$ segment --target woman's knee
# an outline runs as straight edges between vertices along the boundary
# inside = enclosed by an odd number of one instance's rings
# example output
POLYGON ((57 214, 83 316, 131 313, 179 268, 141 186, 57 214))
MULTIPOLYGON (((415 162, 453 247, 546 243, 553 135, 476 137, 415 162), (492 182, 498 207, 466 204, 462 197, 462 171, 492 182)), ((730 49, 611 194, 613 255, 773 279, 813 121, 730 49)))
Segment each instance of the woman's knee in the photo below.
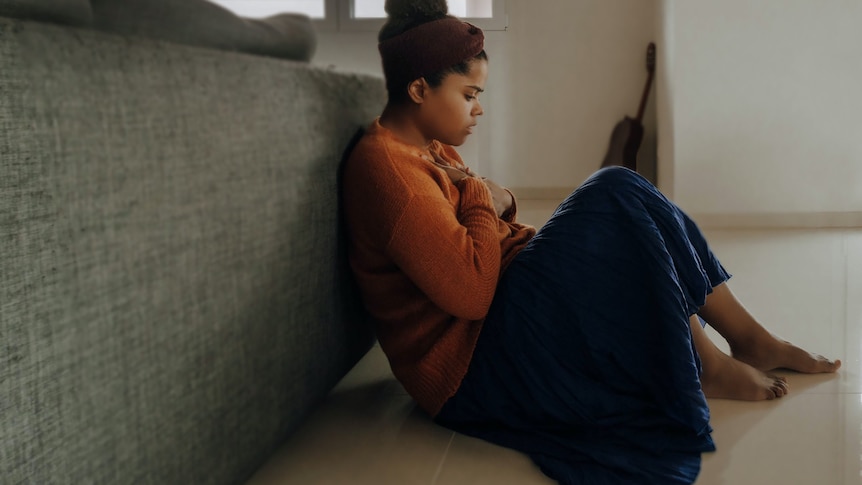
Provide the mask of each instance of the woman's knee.
POLYGON ((605 200, 609 197, 620 198, 630 198, 641 199, 653 197, 662 197, 652 184, 636 172, 625 167, 613 166, 600 169, 590 177, 567 198, 559 208, 563 210, 599 199, 605 200))
POLYGON ((599 170, 590 178, 603 183, 618 184, 630 184, 634 183, 640 185, 644 183, 650 183, 638 173, 630 169, 619 166, 611 166, 599 170))

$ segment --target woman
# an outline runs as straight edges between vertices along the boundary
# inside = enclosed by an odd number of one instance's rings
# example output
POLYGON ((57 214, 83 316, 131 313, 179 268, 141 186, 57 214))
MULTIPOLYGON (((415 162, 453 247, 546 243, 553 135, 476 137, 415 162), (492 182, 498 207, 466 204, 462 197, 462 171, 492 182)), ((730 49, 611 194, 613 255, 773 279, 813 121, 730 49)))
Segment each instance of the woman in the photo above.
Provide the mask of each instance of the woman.
POLYGON ((484 89, 488 63, 481 30, 448 15, 445 1, 386 1, 389 20, 380 33, 379 44, 390 102, 351 153, 344 171, 344 201, 350 239, 350 260, 366 306, 375 321, 378 338, 396 376, 421 407, 444 426, 528 453, 548 475, 564 484, 638 483, 693 483, 699 470, 701 452, 713 450, 706 397, 758 400, 779 398, 788 392, 786 380, 763 372, 780 366, 803 372, 834 372, 841 364, 813 355, 772 336, 738 302, 725 284, 729 277, 692 221, 638 174, 622 167, 603 168, 569 196, 540 231, 516 222, 517 204, 509 191, 470 172, 453 148, 465 142, 483 112, 478 98, 484 89), (728 339, 734 357, 722 353, 706 338, 700 317, 728 339))

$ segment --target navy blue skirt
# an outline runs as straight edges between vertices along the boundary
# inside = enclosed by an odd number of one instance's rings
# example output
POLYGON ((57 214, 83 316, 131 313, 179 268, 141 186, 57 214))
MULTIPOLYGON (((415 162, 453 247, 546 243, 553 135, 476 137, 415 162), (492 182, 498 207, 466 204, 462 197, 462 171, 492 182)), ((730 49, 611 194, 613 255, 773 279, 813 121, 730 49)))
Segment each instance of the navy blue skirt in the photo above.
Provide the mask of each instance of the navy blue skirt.
POLYGON ((712 289, 729 278, 693 221, 638 174, 625 168, 615 167, 599 170, 560 205, 549 221, 515 259, 502 276, 465 380, 435 418, 437 422, 454 430, 527 453, 547 475, 563 484, 692 484, 698 475, 702 452, 714 450, 707 403, 699 382, 700 362, 693 345, 689 319, 705 301, 712 289))

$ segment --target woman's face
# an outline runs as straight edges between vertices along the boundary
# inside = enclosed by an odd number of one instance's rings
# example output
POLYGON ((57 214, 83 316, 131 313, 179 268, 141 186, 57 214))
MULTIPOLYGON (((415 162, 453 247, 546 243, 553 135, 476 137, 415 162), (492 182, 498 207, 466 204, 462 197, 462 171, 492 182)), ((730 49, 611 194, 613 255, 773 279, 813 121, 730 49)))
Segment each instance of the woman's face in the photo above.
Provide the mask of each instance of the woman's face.
POLYGON ((453 73, 446 76, 441 85, 435 88, 426 85, 419 108, 419 126, 425 136, 453 146, 461 146, 472 132, 472 128, 477 124, 477 118, 484 113, 479 101, 479 96, 484 90, 488 69, 487 60, 475 60, 470 63, 470 70, 468 74, 453 73))

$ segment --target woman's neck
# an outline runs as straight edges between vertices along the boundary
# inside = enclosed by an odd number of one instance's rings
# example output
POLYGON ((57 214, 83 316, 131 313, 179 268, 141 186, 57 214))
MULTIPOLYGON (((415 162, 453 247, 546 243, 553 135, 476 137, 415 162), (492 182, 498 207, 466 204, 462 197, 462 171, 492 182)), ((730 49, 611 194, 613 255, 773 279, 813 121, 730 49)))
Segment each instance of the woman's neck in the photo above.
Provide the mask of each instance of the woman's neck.
POLYGON ((428 148, 432 141, 423 134, 416 123, 413 114, 409 108, 387 105, 380 117, 380 125, 393 132, 397 137, 410 144, 424 149, 428 148))

